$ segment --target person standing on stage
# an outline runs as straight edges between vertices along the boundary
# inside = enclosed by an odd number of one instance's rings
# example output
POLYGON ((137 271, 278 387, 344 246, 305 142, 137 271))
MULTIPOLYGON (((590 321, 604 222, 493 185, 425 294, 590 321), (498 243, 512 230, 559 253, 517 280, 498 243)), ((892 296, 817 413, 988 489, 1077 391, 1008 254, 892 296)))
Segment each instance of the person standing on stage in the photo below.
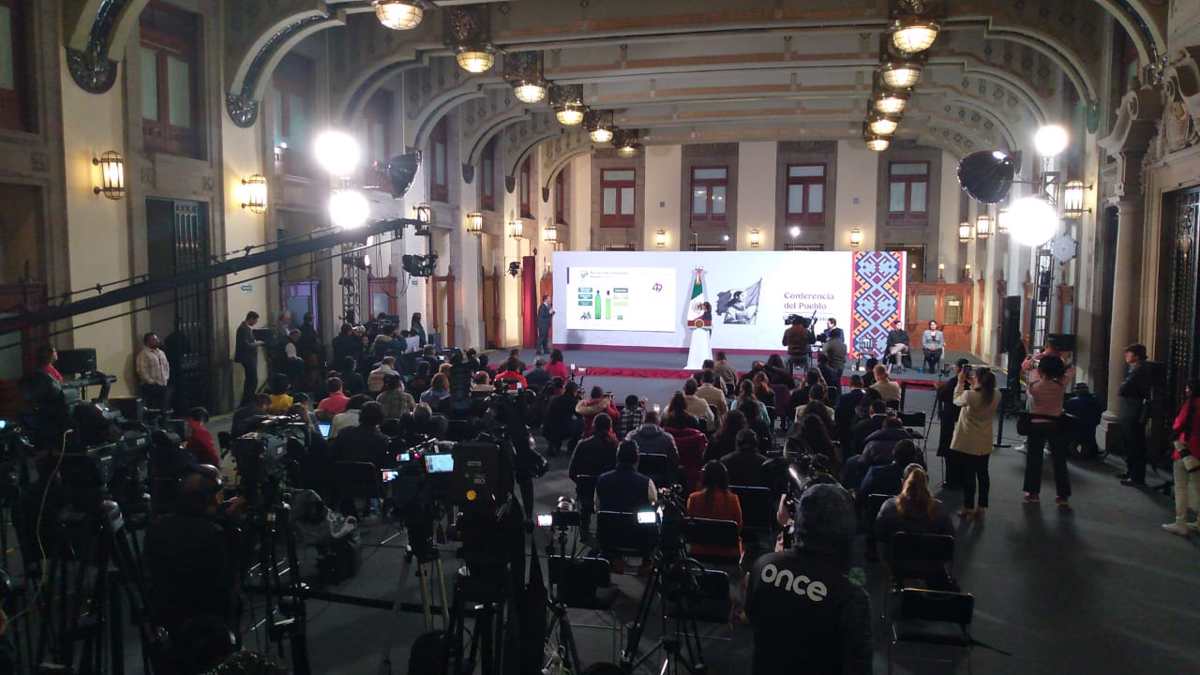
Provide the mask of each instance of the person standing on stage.
POLYGON ((165 410, 168 405, 168 384, 170 376, 170 366, 165 352, 159 348, 159 339, 156 333, 150 332, 144 335, 143 340, 144 348, 138 352, 135 362, 135 367, 140 383, 140 393, 147 406, 154 409, 165 410))
POLYGON ((550 296, 547 295, 542 297, 542 302, 537 311, 536 326, 537 333, 536 354, 541 355, 549 352, 549 337, 551 329, 552 321, 555 311, 552 307, 550 296))
POLYGON ((253 328, 260 318, 258 313, 254 311, 249 311, 246 316, 245 320, 238 325, 235 335, 235 347, 234 360, 243 367, 245 376, 240 406, 245 406, 253 402, 258 386, 257 366, 259 341, 255 339, 253 328))
POLYGON ((1124 349, 1124 358, 1127 365, 1127 371, 1124 379, 1119 388, 1119 408, 1118 419, 1121 432, 1127 470, 1120 478, 1123 485, 1138 486, 1145 486, 1146 448, 1144 408, 1151 391, 1151 374, 1145 363, 1147 359, 1146 347, 1141 344, 1133 344, 1124 349))

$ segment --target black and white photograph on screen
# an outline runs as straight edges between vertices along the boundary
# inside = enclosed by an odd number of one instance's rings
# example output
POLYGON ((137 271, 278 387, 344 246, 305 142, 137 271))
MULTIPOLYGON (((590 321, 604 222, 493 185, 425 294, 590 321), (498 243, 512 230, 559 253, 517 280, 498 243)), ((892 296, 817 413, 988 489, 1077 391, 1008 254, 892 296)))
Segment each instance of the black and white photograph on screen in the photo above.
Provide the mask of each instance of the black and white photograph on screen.
POLYGON ((762 279, 745 288, 722 291, 718 295, 717 314, 723 317, 722 323, 734 325, 753 325, 757 317, 762 279))

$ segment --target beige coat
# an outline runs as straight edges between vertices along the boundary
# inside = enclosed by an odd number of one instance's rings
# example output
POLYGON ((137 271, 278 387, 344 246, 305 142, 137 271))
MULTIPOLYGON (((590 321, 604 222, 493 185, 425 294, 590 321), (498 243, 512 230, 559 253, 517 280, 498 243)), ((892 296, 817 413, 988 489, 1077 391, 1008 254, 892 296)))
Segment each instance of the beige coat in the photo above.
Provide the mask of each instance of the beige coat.
POLYGON ((993 450, 993 422, 1000 399, 999 392, 994 392, 990 401, 985 401, 983 392, 975 389, 965 389, 963 381, 959 381, 955 389, 953 402, 962 409, 955 427, 950 447, 954 450, 971 455, 989 455, 993 450))

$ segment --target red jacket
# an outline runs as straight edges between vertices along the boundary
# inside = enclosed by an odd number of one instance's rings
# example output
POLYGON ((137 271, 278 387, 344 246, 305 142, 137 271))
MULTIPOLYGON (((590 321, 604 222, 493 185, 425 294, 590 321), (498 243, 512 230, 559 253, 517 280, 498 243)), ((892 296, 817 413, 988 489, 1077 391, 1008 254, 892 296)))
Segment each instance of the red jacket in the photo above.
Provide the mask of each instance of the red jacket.
POLYGON ((189 419, 187 423, 189 430, 189 437, 186 448, 196 456, 197 463, 211 465, 220 469, 220 456, 215 446, 211 432, 199 422, 189 419))
POLYGON ((553 362, 548 364, 545 369, 551 378, 557 377, 561 378, 565 384, 570 378, 569 371, 566 364, 560 361, 561 362, 553 362))
POLYGON ((576 406, 576 413, 582 416, 584 421, 584 428, 583 435, 588 436, 592 434, 592 428, 594 419, 597 414, 604 413, 608 414, 611 419, 614 423, 620 418, 620 413, 608 397, 603 397, 596 399, 587 399, 579 401, 576 406))
POLYGON ((697 488, 699 484, 704 461, 704 455, 708 444, 708 440, 704 433, 693 428, 673 427, 664 427, 664 431, 670 434, 675 440, 686 484, 685 486, 689 491, 697 488))
MULTIPOLYGON (((1200 398, 1192 398, 1180 408, 1172 428, 1177 435, 1176 439, 1187 444, 1188 449, 1193 456, 1200 459, 1200 398), (1192 406, 1190 425, 1188 418, 1188 405, 1192 406)), ((1173 454, 1173 459, 1178 460, 1182 458, 1181 453, 1176 449, 1173 454)))

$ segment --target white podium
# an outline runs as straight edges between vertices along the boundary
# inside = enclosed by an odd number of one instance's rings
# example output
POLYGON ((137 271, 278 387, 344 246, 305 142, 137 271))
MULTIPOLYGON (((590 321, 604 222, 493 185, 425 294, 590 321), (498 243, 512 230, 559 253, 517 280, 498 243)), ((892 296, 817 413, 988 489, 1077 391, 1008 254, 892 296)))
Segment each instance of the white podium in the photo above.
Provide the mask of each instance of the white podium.
POLYGON ((711 338, 711 328, 696 328, 691 330, 691 335, 687 363, 684 368, 685 370, 702 371, 704 361, 712 359, 711 338))

